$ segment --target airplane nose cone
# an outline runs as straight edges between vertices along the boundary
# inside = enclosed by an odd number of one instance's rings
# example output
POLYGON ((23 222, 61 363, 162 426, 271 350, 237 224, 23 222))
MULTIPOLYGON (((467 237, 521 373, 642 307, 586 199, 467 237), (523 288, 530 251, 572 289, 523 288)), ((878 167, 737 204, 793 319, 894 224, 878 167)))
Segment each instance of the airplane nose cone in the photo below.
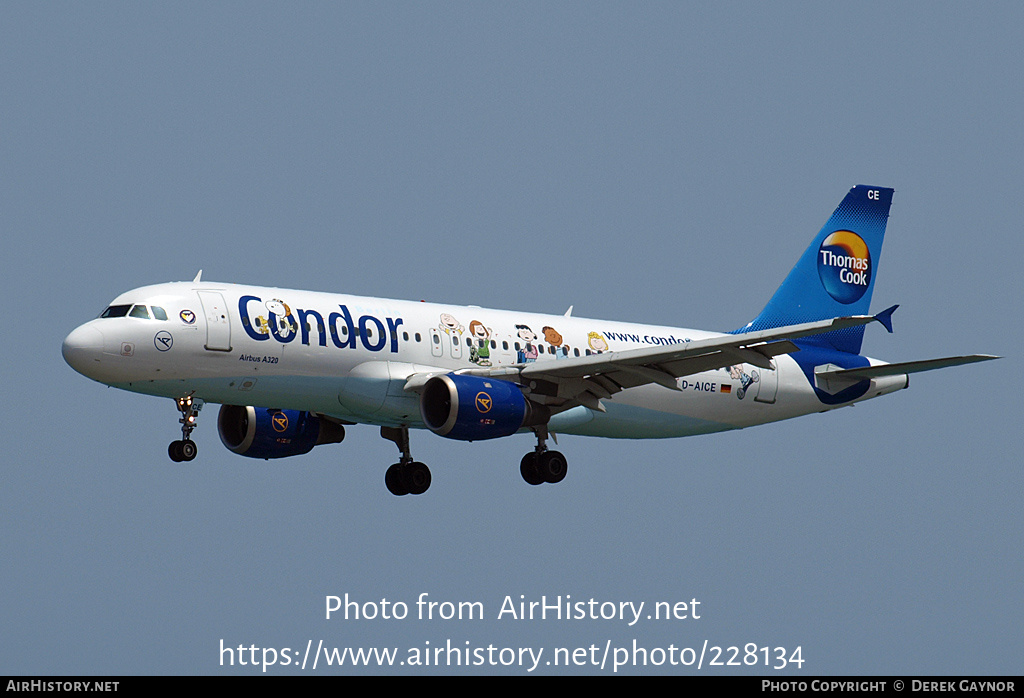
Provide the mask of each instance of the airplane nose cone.
POLYGON ((104 347, 104 338, 100 331, 91 326, 83 325, 72 331, 65 339, 62 346, 62 353, 65 360, 72 368, 84 375, 88 376, 99 368, 99 363, 104 347))

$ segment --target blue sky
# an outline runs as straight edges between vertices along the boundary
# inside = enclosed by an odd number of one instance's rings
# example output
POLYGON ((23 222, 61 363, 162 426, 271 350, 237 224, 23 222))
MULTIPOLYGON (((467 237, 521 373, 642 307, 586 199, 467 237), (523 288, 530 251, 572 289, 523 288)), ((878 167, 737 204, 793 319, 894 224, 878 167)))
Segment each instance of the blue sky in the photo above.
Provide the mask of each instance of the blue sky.
MULTIPOLYGON (((219 665, 219 644, 267 647, 456 645, 534 647, 746 645, 802 647, 805 674, 1020 673, 1022 615, 1020 403, 1013 378, 1019 365, 1022 153, 1019 31, 1024 13, 1017 4, 866 3, 840 8, 804 4, 562 3, 6 4, 0 24, 0 224, 7 250, 0 285, 12 314, 5 331, 3 485, 0 489, 1 674, 214 674, 254 670, 219 665), (165 453, 178 425, 172 402, 107 389, 74 373, 60 358, 61 338, 125 289, 161 281, 207 279, 557 313, 718 330, 740 327, 755 316, 849 188, 860 183, 896 188, 874 299, 876 311, 898 302, 894 336, 869 328, 864 352, 892 362, 983 351, 1003 360, 912 377, 910 390, 848 409, 728 434, 650 442, 562 437, 570 475, 557 487, 529 488, 516 468, 529 436, 468 445, 414 432, 411 446, 435 477, 427 496, 396 498, 384 491, 382 474, 398 453, 370 427, 350 428, 345 443, 272 464, 236 457, 218 444, 213 406, 202 414, 193 464, 172 464, 165 453), (701 620, 651 622, 498 620, 504 598, 701 602, 701 620), (325 595, 414 603, 424 591, 437 601, 480 601, 487 617, 474 621, 325 621, 325 595)), ((521 667, 479 667, 468 673, 526 673, 521 667)), ((703 668, 702 673, 754 673, 745 667, 703 668)), ((668 666, 634 672, 687 673, 668 666)))

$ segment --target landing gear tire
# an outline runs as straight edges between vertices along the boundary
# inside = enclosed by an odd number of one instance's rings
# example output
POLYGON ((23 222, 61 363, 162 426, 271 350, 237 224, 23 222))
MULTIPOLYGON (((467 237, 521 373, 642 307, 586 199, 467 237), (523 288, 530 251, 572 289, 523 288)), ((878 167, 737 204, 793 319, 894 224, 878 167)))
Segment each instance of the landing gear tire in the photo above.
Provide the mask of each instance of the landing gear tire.
POLYGON ((567 471, 567 461, 563 455, 557 451, 546 451, 537 457, 537 465, 539 473, 545 482, 554 484, 560 482, 565 478, 567 471))
POLYGON ((421 462, 410 462, 408 463, 396 463, 389 467, 385 475, 385 483, 387 488, 393 495, 402 496, 407 494, 418 495, 426 492, 431 483, 431 474, 429 468, 421 462))
POLYGON ((416 495, 424 493, 429 487, 431 483, 431 474, 429 468, 424 464, 420 462, 414 462, 407 465, 403 474, 403 478, 408 487, 409 494, 416 495))
POLYGON ((405 483, 403 476, 403 464, 397 463, 389 467, 385 475, 385 483, 388 490, 395 496, 402 496, 408 494, 409 490, 405 483))
POLYGON ((192 440, 181 440, 172 442, 168 447, 168 454, 171 460, 175 462, 186 462, 194 460, 197 454, 197 445, 192 440))
POLYGON ((520 471, 523 478, 528 484, 536 486, 541 484, 545 481, 539 469, 537 455, 534 451, 525 455, 521 462, 520 471))

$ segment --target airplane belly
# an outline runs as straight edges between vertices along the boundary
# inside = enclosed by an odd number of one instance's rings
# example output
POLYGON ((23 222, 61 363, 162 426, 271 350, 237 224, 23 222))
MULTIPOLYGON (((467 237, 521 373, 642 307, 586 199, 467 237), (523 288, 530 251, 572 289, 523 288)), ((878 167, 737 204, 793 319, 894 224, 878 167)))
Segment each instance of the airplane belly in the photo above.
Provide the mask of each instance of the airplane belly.
POLYGON ((726 423, 662 411, 634 405, 604 401, 606 412, 591 411, 594 417, 590 420, 553 429, 557 433, 615 438, 641 439, 658 438, 671 438, 731 430, 739 427, 726 423))

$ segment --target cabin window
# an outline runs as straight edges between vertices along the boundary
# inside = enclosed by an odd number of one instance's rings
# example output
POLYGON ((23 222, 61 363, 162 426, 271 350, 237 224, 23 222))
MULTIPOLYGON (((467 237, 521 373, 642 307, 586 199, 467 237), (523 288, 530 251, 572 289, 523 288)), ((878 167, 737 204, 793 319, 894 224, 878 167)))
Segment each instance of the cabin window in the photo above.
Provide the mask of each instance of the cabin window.
POLYGON ((417 343, 421 342, 421 336, 419 332, 415 333, 415 340, 417 343))

